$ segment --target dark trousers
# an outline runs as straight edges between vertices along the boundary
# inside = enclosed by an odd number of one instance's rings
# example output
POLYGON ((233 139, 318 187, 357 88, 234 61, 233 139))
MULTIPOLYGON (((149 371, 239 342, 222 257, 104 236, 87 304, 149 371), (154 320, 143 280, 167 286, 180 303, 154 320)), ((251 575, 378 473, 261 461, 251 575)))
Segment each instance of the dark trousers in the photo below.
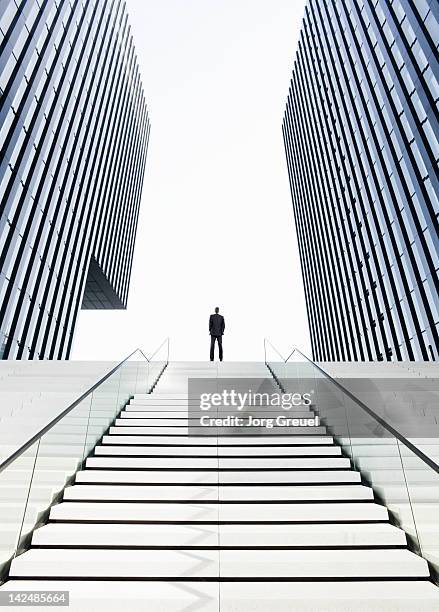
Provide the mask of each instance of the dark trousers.
POLYGON ((221 362, 223 359, 222 337, 223 336, 215 336, 211 335, 210 357, 210 361, 214 361, 214 356, 215 340, 217 340, 219 349, 219 358, 221 362))

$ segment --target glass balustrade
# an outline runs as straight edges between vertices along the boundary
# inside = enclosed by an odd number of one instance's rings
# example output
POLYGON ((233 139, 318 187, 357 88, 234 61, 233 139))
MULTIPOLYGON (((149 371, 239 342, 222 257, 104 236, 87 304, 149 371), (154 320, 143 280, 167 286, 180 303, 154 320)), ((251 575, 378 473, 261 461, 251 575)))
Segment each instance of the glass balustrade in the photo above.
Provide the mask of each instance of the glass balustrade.
POLYGON ((169 356, 169 340, 165 340, 149 359, 138 349, 111 370, 72 404, 21 447, 0 464, 0 579, 5 573, 11 558, 25 548, 30 540, 33 529, 46 520, 50 506, 62 495, 62 490, 69 482, 119 413, 133 395, 147 393, 151 391, 167 364, 169 356))
POLYGON ((438 380, 433 378, 422 380, 399 369, 393 385, 387 379, 385 384, 371 377, 361 381, 333 378, 324 369, 296 349, 286 359, 266 340, 265 345, 265 362, 285 393, 310 393, 312 398, 312 408, 342 448, 344 453, 361 473, 364 482, 372 486, 377 501, 382 503, 388 508, 395 523, 406 532, 412 549, 429 561, 436 579, 439 573, 439 436, 439 421, 436 416, 438 393, 438 380))

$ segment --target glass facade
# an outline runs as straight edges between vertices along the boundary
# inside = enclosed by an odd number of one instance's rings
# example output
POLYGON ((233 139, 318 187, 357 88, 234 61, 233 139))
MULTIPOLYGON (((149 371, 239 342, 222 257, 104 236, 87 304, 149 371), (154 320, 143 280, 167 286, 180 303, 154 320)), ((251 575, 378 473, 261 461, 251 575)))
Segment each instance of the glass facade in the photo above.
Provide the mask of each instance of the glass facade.
POLYGON ((33 359, 68 359, 79 308, 126 308, 127 298, 150 125, 124 0, 0 0, 0 358, 33 359))
POLYGON ((321 361, 354 360, 439 360, 439 313, 438 286, 439 250, 438 230, 439 86, 439 3, 434 0, 310 0, 306 8, 283 124, 283 132, 302 268, 314 359, 321 361))

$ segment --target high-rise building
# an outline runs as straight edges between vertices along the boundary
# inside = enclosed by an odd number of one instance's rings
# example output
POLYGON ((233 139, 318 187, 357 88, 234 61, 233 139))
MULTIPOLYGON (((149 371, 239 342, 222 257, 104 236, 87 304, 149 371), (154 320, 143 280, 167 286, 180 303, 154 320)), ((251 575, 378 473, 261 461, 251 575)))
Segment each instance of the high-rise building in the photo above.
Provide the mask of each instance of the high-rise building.
POLYGON ((0 25, 0 358, 68 358, 79 308, 126 308, 127 298, 150 125, 124 0, 1 0, 0 25))
POLYGON ((439 258, 438 220, 439 200, 438 174, 439 42, 439 3, 435 0, 310 0, 306 8, 283 124, 283 132, 302 268, 314 358, 318 360, 439 360, 439 317, 438 280, 439 258))

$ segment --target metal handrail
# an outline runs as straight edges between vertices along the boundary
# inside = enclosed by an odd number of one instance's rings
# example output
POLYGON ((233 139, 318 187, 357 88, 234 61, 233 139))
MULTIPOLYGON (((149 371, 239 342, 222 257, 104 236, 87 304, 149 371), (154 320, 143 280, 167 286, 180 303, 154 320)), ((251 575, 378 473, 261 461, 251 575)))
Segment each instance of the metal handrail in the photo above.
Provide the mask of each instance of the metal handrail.
POLYGON ((274 351, 279 355, 284 362, 286 362, 286 361, 279 351, 274 346, 267 338, 264 338, 264 349, 265 361, 267 364, 266 355, 266 345, 269 344, 274 351))
MULTIPOLYGON (((388 431, 408 448, 434 471, 439 474, 439 465, 422 452, 420 449, 413 444, 391 425, 388 423, 345 387, 334 378, 320 366, 298 349, 295 347, 287 358, 283 360, 285 364, 291 358, 294 353, 300 354, 301 356, 315 367, 337 387, 346 395, 368 414, 374 418, 378 423, 388 431)), ((275 347, 267 339, 266 341, 270 344, 277 354, 281 356, 275 347)), ((269 365, 266 360, 266 365, 269 365)))
POLYGON ((167 343, 167 358, 166 360, 168 363, 169 359, 169 349, 170 339, 171 338, 167 337, 156 350, 150 357, 147 361, 151 361, 153 358, 162 347, 163 345, 167 343))
POLYGON ((151 362, 152 358, 164 344, 168 340, 168 350, 166 362, 167 364, 169 360, 169 338, 167 338, 154 353, 153 356, 148 359, 141 349, 136 349, 120 362, 93 385, 64 410, 32 437, 0 464, 0 473, 5 469, 27 450, 44 435, 77 406, 98 387, 103 383, 127 361, 136 353, 140 352, 147 362, 151 362))

